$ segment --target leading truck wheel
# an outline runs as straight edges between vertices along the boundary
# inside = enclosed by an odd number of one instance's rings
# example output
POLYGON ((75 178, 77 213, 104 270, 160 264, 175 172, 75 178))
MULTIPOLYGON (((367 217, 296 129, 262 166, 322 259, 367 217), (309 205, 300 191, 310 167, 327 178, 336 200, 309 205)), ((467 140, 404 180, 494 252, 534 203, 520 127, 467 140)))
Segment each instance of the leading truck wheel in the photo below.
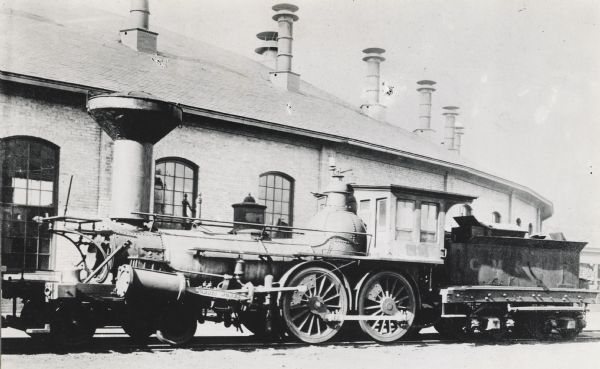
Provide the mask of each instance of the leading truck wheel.
POLYGON ((346 315, 348 310, 348 296, 342 282, 334 273, 327 269, 319 267, 311 267, 300 271, 294 276, 288 285, 290 287, 305 286, 307 291, 298 291, 284 294, 282 301, 282 308, 283 318, 290 334, 301 341, 309 343, 321 343, 327 341, 337 334, 342 325, 343 321, 331 321, 325 318, 329 314, 337 314, 346 315))
POLYGON ((412 287, 406 278, 398 273, 390 271, 385 271, 374 274, 367 280, 359 295, 359 315, 368 315, 377 318, 382 318, 392 316, 397 316, 399 320, 361 320, 360 325, 363 331, 376 341, 383 342, 391 342, 399 339, 408 333, 412 326, 414 320, 416 308, 416 298, 412 287))
POLYGON ((156 332, 156 337, 162 342, 167 343, 173 346, 180 346, 190 341, 194 336, 197 326, 197 321, 191 309, 182 304, 177 303, 168 306, 158 321, 158 328, 156 332))

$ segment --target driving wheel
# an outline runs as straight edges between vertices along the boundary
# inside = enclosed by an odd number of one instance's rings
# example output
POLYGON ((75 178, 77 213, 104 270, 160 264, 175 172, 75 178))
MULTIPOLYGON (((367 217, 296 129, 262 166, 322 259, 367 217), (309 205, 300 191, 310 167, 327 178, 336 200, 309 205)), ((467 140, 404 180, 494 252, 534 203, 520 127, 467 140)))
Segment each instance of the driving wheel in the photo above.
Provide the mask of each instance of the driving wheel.
POLYGON ((327 341, 337 334, 341 327, 343 322, 339 321, 330 321, 325 318, 329 314, 337 314, 346 315, 348 310, 348 296, 341 280, 330 270, 320 267, 310 267, 299 272, 292 278, 288 286, 292 287, 304 285, 307 291, 297 291, 285 294, 282 300, 282 312, 284 321, 290 334, 301 341, 309 343, 319 343, 327 341))
POLYGON ((383 318, 392 316, 399 318, 396 320, 360 320, 361 329, 373 339, 380 342, 391 342, 397 340, 407 334, 412 326, 414 320, 416 308, 416 298, 412 287, 406 278, 397 272, 388 271, 384 271, 375 274, 367 279, 359 294, 359 315, 368 315, 377 318, 383 318))

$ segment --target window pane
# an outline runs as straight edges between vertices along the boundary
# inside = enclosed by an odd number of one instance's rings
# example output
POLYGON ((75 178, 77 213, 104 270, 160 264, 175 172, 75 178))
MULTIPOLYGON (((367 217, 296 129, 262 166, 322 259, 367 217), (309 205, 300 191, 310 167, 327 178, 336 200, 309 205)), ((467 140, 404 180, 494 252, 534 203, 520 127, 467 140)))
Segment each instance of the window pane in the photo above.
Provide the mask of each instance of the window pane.
POLYGON ((179 191, 183 191, 184 189, 184 182, 183 178, 178 177, 176 178, 175 179, 175 185, 174 190, 179 191))
POLYGON ((276 176, 275 179, 275 187, 278 188, 282 188, 282 177, 278 176, 276 176))
POLYGON ((283 179, 283 189, 287 189, 286 190, 290 189, 290 181, 286 180, 288 179, 283 179))
POLYGON ((421 242, 435 242, 437 239, 437 227, 438 209, 438 205, 434 203, 429 203, 423 202, 421 205, 421 242))
POLYGON ((362 222, 368 222, 370 217, 370 200, 361 200, 359 204, 358 213, 357 215, 364 221, 362 222))
POLYGON ((27 190, 25 189, 15 188, 13 191, 13 196, 12 203, 22 205, 26 205, 27 203, 27 197, 26 199, 27 194, 27 190))
POLYGON ((40 205, 43 206, 51 206, 53 201, 52 196, 52 192, 48 191, 41 191, 40 200, 40 205))
POLYGON ((166 162, 166 170, 165 174, 169 176, 174 176, 175 174, 175 163, 173 162, 166 162))
POLYGON ((396 217, 396 228, 400 230, 412 230, 414 227, 414 222, 413 218, 414 206, 415 205, 414 201, 406 200, 401 200, 397 200, 396 217))
POLYGON ((179 163, 176 163, 175 166, 175 176, 180 177, 184 177, 184 168, 183 164, 179 163))
POLYGON ((185 179, 184 190, 186 193, 191 194, 193 193, 193 179, 185 179))
POLYGON ((386 227, 387 221, 387 199, 378 199, 377 202, 377 228, 381 229, 386 227))

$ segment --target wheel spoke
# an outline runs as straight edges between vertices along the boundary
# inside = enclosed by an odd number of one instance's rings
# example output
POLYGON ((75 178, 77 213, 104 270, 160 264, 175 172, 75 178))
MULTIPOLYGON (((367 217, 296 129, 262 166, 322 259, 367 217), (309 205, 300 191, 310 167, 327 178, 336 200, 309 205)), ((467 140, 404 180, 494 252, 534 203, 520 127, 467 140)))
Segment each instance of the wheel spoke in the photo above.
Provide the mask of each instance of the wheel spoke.
POLYGON ((323 298, 325 298, 329 293, 335 286, 335 284, 333 283, 331 283, 327 290, 320 296, 323 298))
POLYGON ((312 315, 310 321, 308 331, 309 336, 311 333, 312 335, 312 328, 314 323, 315 317, 316 316, 312 315))
POLYGON ((363 309, 367 310, 378 309, 380 308, 380 305, 373 305, 371 306, 366 307, 363 309))
POLYGON ((308 306, 309 305, 305 303, 303 304, 292 305, 291 304, 290 309, 292 309, 307 308, 308 306))
POLYGON ((340 294, 336 294, 336 295, 330 297, 326 299, 323 299, 323 303, 327 302, 335 298, 341 297, 340 296, 340 294))
POLYGON ((307 314, 309 314, 309 312, 308 310, 304 310, 302 311, 291 318, 292 321, 296 321, 299 318, 307 314))
POLYGON ((302 330, 302 329, 307 322, 311 316, 309 313, 307 316, 301 324, 296 327, 300 330, 302 330))
POLYGON ((317 293, 317 295, 322 296, 321 293, 323 289, 327 278, 326 278, 325 275, 321 276, 322 280, 318 290, 317 293))
POLYGON ((391 297, 394 299, 398 297, 401 292, 405 290, 405 288, 406 287, 402 286, 397 293, 396 293, 391 297))

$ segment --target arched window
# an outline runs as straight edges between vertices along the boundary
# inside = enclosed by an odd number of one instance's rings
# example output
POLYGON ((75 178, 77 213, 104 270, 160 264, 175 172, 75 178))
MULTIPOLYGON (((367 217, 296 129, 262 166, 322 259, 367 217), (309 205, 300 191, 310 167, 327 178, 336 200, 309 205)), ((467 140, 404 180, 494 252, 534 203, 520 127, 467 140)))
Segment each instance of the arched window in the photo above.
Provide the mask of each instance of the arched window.
MULTIPOLYGON (((195 201, 197 196, 198 166, 191 162, 182 158, 169 157, 156 160, 155 173, 154 198, 154 212, 160 214, 191 217, 196 214, 190 209, 195 209, 195 201)), ((168 228, 174 228, 165 222, 158 225, 159 227, 168 228)))
POLYGON ((25 271, 46 270, 50 269, 50 242, 51 236, 46 228, 31 220, 36 216, 47 216, 56 215, 58 198, 59 147, 44 140, 32 137, 17 136, 9 138, 0 139, 0 209, 2 265, 7 267, 8 271, 25 271))
POLYGON ((460 211, 460 216, 471 216, 472 214, 472 210, 471 206, 465 204, 461 206, 460 211))
POLYGON ((501 223, 501 216, 499 212, 493 212, 492 215, 492 219, 493 223, 501 223))
POLYGON ((261 175, 259 179, 259 194, 258 199, 259 203, 267 206, 265 213, 265 223, 273 225, 293 225, 293 207, 294 185, 294 179, 286 174, 278 172, 268 172, 261 175))
POLYGON ((519 227, 521 227, 522 222, 520 218, 517 218, 516 221, 516 225, 519 227))

